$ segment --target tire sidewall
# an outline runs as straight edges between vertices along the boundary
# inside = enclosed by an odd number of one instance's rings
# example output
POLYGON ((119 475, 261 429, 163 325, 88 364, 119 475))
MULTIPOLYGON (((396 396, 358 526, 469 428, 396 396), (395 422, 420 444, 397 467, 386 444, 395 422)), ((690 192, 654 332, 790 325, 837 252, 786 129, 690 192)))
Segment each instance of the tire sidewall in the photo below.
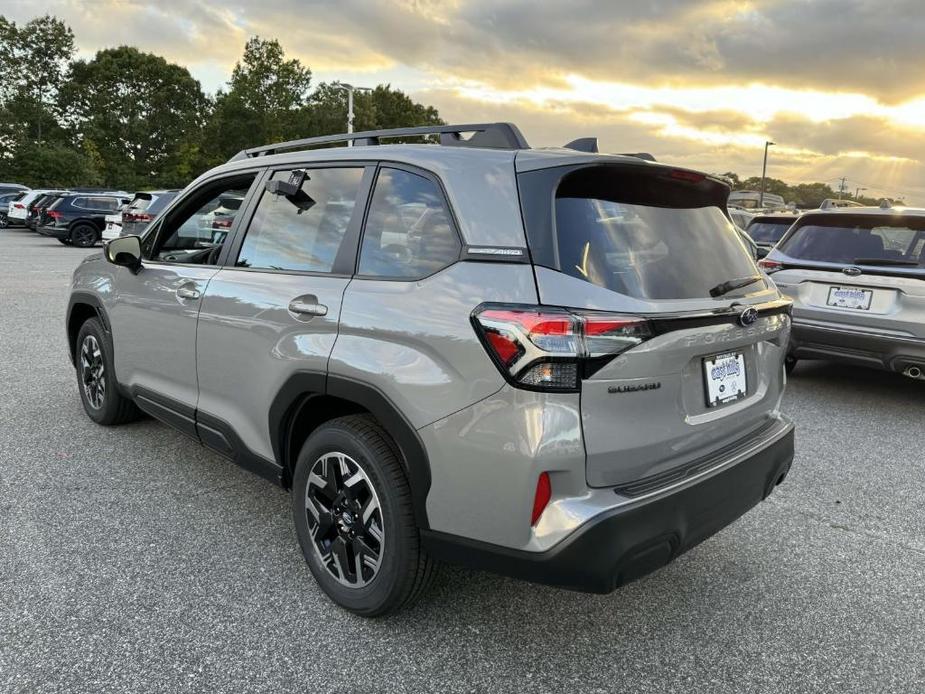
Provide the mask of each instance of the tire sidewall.
POLYGON ((99 241, 100 233, 93 225, 86 223, 78 223, 71 228, 69 239, 72 245, 82 248, 91 248, 99 241), (75 241, 75 233, 80 230, 88 230, 92 232, 93 236, 93 240, 90 244, 84 245, 75 241))
POLYGON ((300 546, 311 571, 319 585, 335 602, 359 614, 374 614, 396 599, 402 573, 409 561, 417 561, 408 542, 406 529, 401 526, 402 511, 397 491, 389 481, 389 475, 376 455, 362 439, 347 429, 333 424, 323 426, 308 439, 299 456, 293 481, 292 496, 293 517, 300 546), (330 574, 317 555, 309 532, 304 500, 308 477, 312 466, 317 459, 326 453, 335 451, 347 454, 361 467, 374 487, 379 500, 384 529, 385 547, 379 572, 368 585, 358 588, 349 588, 341 584, 330 574))
POLYGON ((75 352, 75 367, 79 393, 85 412, 93 421, 103 424, 114 420, 117 414, 119 404, 115 396, 117 387, 114 372, 111 345, 98 319, 92 318, 83 323, 78 333, 75 352), (83 386, 80 359, 81 352, 84 341, 88 335, 93 335, 101 348, 105 372, 105 390, 103 406, 99 409, 93 408, 87 400, 83 386))

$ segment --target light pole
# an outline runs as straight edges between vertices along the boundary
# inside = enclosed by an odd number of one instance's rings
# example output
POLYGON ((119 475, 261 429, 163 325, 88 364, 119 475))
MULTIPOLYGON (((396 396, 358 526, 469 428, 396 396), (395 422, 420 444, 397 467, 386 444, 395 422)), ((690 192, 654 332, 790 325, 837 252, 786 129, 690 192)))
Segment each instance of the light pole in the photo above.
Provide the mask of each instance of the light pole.
MULTIPOLYGON (((354 91, 367 92, 372 91, 372 88, 360 87, 356 87, 347 83, 333 82, 332 85, 347 92, 347 102, 348 106, 347 119, 347 133, 351 135, 354 131, 353 129, 354 115, 354 91)), ((348 140, 347 145, 352 146, 353 142, 348 140)))
POLYGON ((764 148, 764 155, 760 189, 758 207, 763 209, 763 202, 765 190, 765 184, 767 163, 768 151, 769 146, 775 145, 776 143, 766 140, 764 148))
POLYGON ((860 191, 865 191, 868 189, 865 187, 857 187, 856 190, 855 196, 855 200, 859 200, 859 195, 860 191))

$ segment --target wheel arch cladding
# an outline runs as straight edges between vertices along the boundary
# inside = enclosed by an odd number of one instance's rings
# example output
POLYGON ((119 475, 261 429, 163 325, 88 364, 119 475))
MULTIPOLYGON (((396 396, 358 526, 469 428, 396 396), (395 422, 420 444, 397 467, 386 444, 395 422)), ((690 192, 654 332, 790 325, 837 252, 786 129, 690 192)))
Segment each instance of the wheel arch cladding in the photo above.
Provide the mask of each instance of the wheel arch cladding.
POLYGON ((66 324, 69 352, 72 364, 76 358, 76 339, 81 326, 87 319, 97 318, 101 321, 103 328, 106 333, 110 331, 108 318, 98 299, 94 295, 82 292, 74 292, 69 299, 66 324))
POLYGON ((284 486, 290 486, 298 453, 312 432, 327 421, 350 414, 370 413, 383 428, 397 448, 400 462, 409 484, 416 523, 421 528, 428 528, 426 501, 431 482, 430 468, 426 450, 419 436, 405 416, 382 392, 372 386, 349 379, 315 372, 299 372, 292 375, 281 387, 269 409, 269 424, 274 455, 284 468, 284 486))

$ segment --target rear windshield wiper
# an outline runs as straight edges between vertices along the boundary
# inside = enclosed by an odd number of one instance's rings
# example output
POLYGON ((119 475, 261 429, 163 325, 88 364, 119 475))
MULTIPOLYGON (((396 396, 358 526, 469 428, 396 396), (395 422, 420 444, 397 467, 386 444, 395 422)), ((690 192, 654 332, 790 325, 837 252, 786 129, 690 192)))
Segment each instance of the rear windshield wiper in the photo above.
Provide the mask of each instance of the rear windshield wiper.
POLYGON ((746 277, 729 280, 721 283, 709 290, 710 295, 715 298, 722 296, 732 291, 746 286, 762 279, 762 275, 754 275, 746 277))
POLYGON ((906 266, 919 266, 919 262, 915 260, 888 258, 856 258, 853 262, 860 265, 883 265, 906 266))

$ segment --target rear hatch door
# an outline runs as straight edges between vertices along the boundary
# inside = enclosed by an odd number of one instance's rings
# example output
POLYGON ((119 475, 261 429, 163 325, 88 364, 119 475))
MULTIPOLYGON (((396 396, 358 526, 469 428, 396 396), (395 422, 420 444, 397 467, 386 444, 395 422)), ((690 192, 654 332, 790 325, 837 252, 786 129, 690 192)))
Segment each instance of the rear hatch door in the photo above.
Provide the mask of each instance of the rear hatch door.
POLYGON ((783 385, 782 364, 788 339, 790 304, 759 269, 724 212, 728 189, 720 182, 693 172, 652 166, 598 166, 521 174, 521 191, 540 299, 543 304, 648 318, 651 337, 586 373, 581 385, 582 424, 587 457, 586 474, 589 486, 621 486, 630 495, 684 471, 719 460, 775 424, 783 385), (552 201, 545 216, 537 212, 544 197, 552 201))

